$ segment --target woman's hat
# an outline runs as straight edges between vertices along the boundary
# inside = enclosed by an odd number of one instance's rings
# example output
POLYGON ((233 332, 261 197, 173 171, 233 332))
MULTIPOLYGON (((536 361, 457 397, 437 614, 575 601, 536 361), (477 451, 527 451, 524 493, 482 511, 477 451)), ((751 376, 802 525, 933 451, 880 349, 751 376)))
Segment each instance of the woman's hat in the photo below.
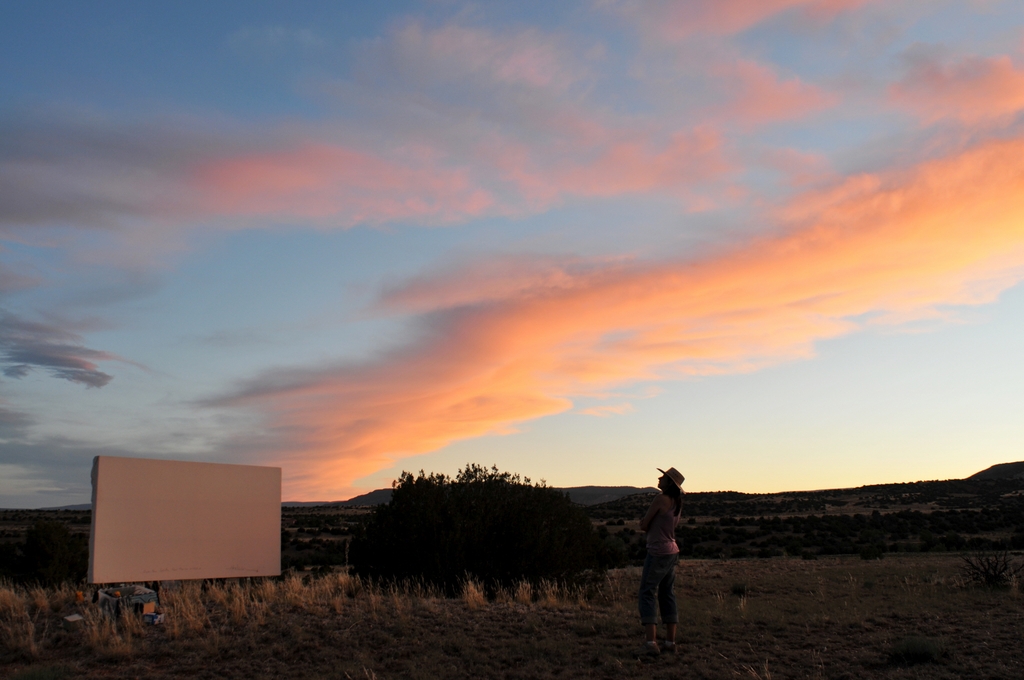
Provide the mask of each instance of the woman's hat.
POLYGON ((658 471, 669 478, 677 487, 681 488, 685 479, 681 473, 673 467, 672 467, 666 471, 659 468, 658 471))

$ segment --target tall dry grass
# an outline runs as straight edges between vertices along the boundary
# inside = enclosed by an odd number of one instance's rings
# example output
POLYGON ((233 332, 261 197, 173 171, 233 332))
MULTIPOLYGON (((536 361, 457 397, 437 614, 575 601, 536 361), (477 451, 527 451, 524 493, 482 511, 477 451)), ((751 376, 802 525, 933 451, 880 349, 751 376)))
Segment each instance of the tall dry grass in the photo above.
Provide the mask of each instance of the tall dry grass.
POLYGON ((90 607, 82 611, 83 620, 82 624, 83 636, 86 646, 101 658, 122 658, 131 656, 134 649, 134 638, 137 634, 137 628, 130 625, 125 625, 119 631, 118 621, 113 620, 98 608, 90 607))
POLYGON ((28 658, 34 658, 38 655, 39 649, 37 639, 35 622, 29 611, 29 599, 23 592, 3 582, 0 586, 0 643, 5 651, 28 658))
POLYGON ((481 583, 471 578, 467 578, 463 586, 462 593, 462 599, 468 609, 474 610, 483 607, 487 602, 483 587, 481 583))
POLYGON ((165 623, 168 636, 174 639, 190 637, 197 635, 207 629, 211 625, 206 605, 203 601, 202 583, 193 581, 187 581, 172 589, 163 589, 160 594, 160 600, 165 616, 165 623))

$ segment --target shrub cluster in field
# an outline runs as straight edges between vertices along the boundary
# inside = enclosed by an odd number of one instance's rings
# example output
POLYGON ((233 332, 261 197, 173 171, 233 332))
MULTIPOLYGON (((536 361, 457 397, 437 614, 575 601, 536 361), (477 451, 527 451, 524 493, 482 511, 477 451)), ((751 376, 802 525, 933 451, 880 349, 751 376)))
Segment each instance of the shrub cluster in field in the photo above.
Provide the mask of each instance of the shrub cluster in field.
POLYGON ((394 487, 390 503, 378 506, 359 530, 351 545, 350 561, 360 575, 392 580, 419 579, 451 592, 460 587, 468 575, 483 582, 490 589, 507 588, 520 581, 535 583, 545 579, 570 580, 608 565, 610 557, 584 511, 570 501, 566 493, 521 479, 518 475, 469 464, 453 479, 444 475, 404 472, 394 487))
POLYGON ((282 511, 281 550, 281 568, 302 570, 309 567, 320 568, 335 565, 347 564, 348 543, 353 525, 358 518, 351 512, 326 511, 322 508, 304 508, 284 507, 282 511))
MULTIPOLYGON (((827 555, 858 554, 865 559, 877 559, 890 552, 951 552, 969 550, 1001 551, 1024 547, 1024 503, 1006 502, 1006 507, 973 511, 939 511, 932 513, 907 511, 885 514, 876 511, 870 514, 773 517, 723 517, 698 523, 693 518, 677 527, 676 534, 682 556, 700 558, 731 558, 793 556, 808 558, 827 555), (1001 530, 1007 535, 1001 538, 984 535, 1001 530)), ((599 536, 618 547, 634 564, 642 562, 645 552, 644 535, 628 527, 618 528, 623 522, 614 520, 598 526, 599 536)))
POLYGON ((931 513, 908 511, 884 514, 877 511, 869 514, 743 518, 726 517, 704 524, 683 524, 676 530, 683 555, 695 557, 771 557, 785 554, 808 556, 842 554, 859 554, 866 558, 878 557, 887 552, 914 552, 976 550, 1004 550, 1024 547, 1024 503, 1007 503, 1007 507, 982 509, 978 511, 938 511, 931 513), (980 534, 1001 529, 1014 532, 1007 538, 990 538, 980 534), (961 533, 976 534, 967 538, 961 533))
POLYGON ((8 543, 0 545, 0 577, 19 582, 54 585, 69 581, 78 582, 85 578, 88 566, 88 539, 85 535, 72 533, 65 522, 41 520, 31 527, 22 543, 8 543))

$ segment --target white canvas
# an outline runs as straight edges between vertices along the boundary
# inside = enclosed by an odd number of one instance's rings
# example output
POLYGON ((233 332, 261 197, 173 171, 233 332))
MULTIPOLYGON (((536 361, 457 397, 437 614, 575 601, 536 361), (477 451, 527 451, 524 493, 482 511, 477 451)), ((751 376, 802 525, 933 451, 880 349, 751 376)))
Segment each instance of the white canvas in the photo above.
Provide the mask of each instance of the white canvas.
POLYGON ((92 474, 93 494, 88 581, 96 583, 265 576, 280 575, 281 468, 98 456, 94 460, 92 474))

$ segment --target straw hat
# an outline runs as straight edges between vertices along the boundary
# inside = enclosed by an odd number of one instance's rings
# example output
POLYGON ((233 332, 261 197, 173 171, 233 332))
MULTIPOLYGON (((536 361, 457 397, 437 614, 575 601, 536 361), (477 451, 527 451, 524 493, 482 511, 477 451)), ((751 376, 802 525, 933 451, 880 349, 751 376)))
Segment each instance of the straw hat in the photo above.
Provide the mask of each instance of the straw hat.
POLYGON ((670 467, 667 471, 657 468, 659 472, 668 477, 675 485, 681 489, 685 478, 680 472, 673 467, 670 467))

